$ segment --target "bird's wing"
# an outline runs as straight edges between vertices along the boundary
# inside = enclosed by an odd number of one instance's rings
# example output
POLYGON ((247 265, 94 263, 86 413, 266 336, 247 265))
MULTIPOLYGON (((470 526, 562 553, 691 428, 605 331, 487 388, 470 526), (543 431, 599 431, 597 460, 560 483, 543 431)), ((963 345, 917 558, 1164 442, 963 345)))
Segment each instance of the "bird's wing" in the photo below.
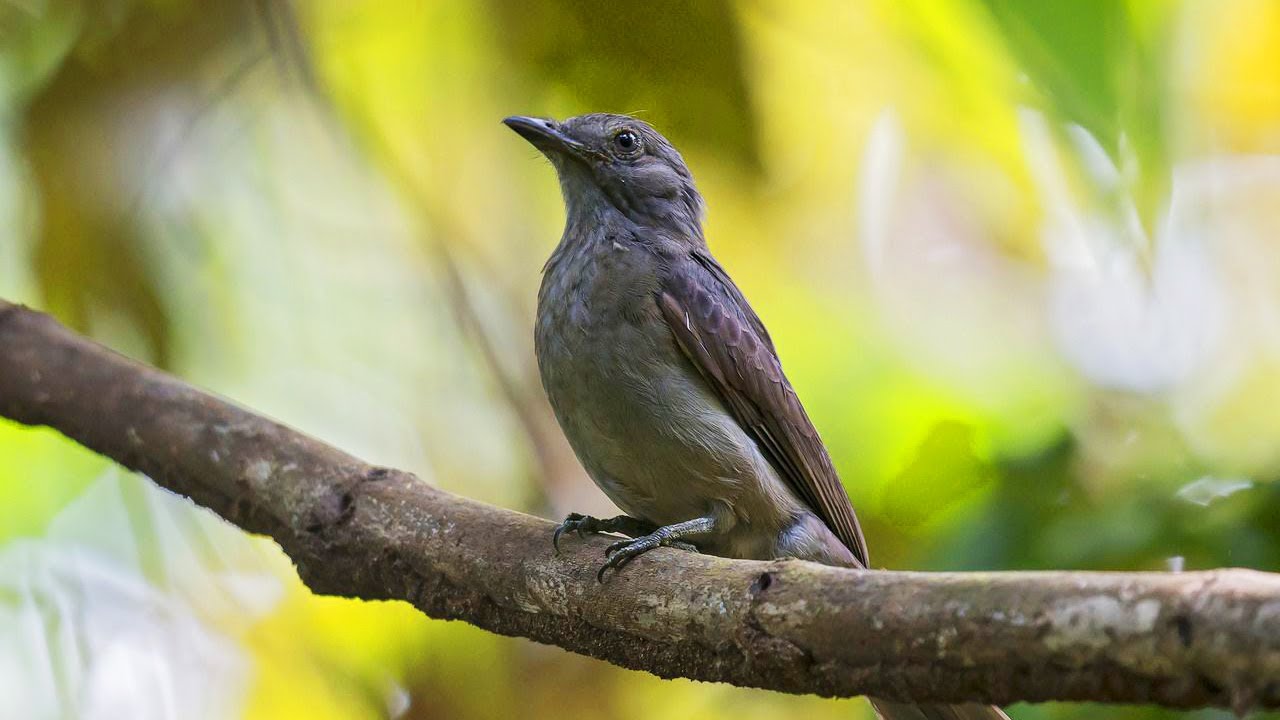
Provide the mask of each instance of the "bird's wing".
POLYGON ((785 375, 767 331, 742 294, 720 265, 705 250, 696 250, 689 259, 673 262, 657 293, 657 302, 680 347, 719 395, 736 420, 745 428, 789 485, 848 548, 863 567, 868 567, 868 554, 859 523, 823 443, 785 375))

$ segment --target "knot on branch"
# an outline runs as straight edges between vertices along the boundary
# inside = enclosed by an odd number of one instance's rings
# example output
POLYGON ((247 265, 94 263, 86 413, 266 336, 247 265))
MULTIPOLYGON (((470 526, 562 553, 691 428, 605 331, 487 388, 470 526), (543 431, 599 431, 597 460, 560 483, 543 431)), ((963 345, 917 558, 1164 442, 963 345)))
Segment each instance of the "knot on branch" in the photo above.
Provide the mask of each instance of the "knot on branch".
POLYGON ((311 535, 325 535, 340 528, 348 523, 354 515, 359 495, 368 484, 383 482, 397 475, 402 475, 412 481, 413 475, 382 466, 370 466, 355 476, 354 482, 323 495, 312 507, 304 530, 311 535))

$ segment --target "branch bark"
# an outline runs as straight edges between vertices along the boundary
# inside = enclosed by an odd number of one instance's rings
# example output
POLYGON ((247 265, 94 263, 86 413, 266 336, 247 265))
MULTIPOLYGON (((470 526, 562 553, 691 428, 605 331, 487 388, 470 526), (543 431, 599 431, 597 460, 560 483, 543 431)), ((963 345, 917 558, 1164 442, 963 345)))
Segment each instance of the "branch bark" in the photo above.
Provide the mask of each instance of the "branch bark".
POLYGON ((328 445, 107 350, 31 310, 0 301, 0 414, 27 425, 45 425, 193 500, 248 531, 272 536, 293 559, 303 580, 316 592, 360 598, 407 600, 431 617, 461 620, 500 634, 525 637, 657 675, 830 696, 871 695, 922 702, 1090 701, 1159 704, 1171 707, 1280 707, 1280 576, 1238 569, 1182 573, 922 573, 846 570, 793 561, 734 561, 663 549, 647 554, 599 585, 594 578, 606 539, 568 539, 558 557, 550 549, 551 522, 444 493, 399 470, 371 466, 328 445))

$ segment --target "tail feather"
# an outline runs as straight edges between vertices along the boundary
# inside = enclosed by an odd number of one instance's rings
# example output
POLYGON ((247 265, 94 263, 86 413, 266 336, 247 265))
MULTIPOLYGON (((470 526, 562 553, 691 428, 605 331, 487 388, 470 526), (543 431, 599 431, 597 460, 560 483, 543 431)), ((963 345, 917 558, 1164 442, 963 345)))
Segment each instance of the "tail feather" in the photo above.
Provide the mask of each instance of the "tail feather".
POLYGON ((881 720, 1009 720, 1007 715, 998 707, 982 705, 974 703, 955 705, 916 705, 871 698, 871 704, 881 720))

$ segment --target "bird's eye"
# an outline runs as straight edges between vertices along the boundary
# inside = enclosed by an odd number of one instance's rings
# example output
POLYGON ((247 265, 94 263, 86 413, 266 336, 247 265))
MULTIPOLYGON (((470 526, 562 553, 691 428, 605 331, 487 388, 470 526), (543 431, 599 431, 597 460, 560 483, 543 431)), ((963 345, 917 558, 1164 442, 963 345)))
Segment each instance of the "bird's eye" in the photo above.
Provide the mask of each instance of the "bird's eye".
POLYGON ((623 155, 631 155, 635 154, 640 150, 642 142, 639 135, 633 131, 629 130, 622 130, 615 135, 613 139, 614 144, 623 155))

